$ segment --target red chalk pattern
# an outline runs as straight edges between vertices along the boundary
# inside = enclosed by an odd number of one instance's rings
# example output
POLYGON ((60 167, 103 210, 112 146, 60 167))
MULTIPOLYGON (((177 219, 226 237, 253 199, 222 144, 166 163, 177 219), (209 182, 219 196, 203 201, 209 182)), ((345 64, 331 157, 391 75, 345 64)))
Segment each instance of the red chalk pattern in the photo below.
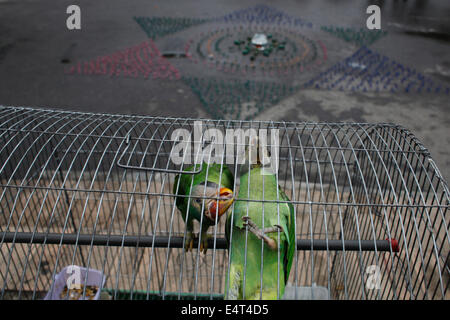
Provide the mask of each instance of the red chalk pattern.
POLYGON ((162 57, 160 52, 151 39, 140 44, 106 56, 97 57, 95 60, 80 62, 70 67, 66 73, 71 74, 96 75, 108 75, 112 77, 121 75, 127 77, 134 77, 143 76, 146 80, 150 77, 153 79, 166 79, 177 80, 181 78, 179 70, 162 57))

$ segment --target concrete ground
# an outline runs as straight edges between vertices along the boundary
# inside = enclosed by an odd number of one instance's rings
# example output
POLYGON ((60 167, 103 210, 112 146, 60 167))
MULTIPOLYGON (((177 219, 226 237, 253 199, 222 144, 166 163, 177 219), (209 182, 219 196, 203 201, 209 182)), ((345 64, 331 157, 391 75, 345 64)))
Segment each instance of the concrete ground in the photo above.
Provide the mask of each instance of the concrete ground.
MULTIPOLYGON (((450 1, 325 1, 254 1, 196 1, 188 4, 184 1, 168 1, 158 2, 142 0, 126 1, 98 0, 94 1, 12 0, 0 0, 0 105, 27 106, 113 113, 131 113, 158 116, 193 117, 211 117, 192 90, 182 81, 161 81, 153 79, 68 74, 67 70, 78 61, 86 61, 137 45, 148 39, 146 34, 132 17, 137 16, 211 19, 238 10, 261 4, 273 7, 292 16, 307 20, 315 26, 311 31, 303 31, 312 37, 318 37, 327 44, 329 57, 322 69, 303 74, 300 80, 290 79, 290 83, 298 85, 326 70, 356 51, 359 47, 323 32, 320 36, 320 26, 340 26, 364 29, 368 15, 364 12, 369 4, 377 4, 381 7, 382 29, 388 34, 369 45, 370 49, 404 65, 415 69, 443 88, 450 86, 450 1), (71 4, 79 4, 82 15, 82 30, 70 32, 66 27, 66 7, 71 4)), ((317 88, 313 86, 295 91, 261 112, 254 119, 301 121, 321 121, 394 122, 408 128, 430 151, 446 180, 450 180, 450 137, 449 94, 435 93, 347 90, 317 88)), ((205 77, 206 71, 192 69, 189 76, 205 77)), ((173 64, 183 73, 184 63, 174 60, 173 64)), ((157 46, 166 47, 164 38, 155 40, 157 46)), ((181 35, 188 35, 190 31, 186 29, 181 35)), ((179 35, 178 40, 183 44, 183 37, 179 35)), ((194 30, 201 31, 201 26, 194 30)))

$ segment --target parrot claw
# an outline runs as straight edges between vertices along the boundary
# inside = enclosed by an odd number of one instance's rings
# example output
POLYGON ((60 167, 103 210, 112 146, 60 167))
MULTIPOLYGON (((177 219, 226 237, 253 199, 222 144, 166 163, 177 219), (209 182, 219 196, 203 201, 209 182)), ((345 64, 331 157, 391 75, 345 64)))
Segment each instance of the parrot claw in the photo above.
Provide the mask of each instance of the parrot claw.
POLYGON ((200 252, 201 252, 206 255, 206 254, 208 247, 208 242, 209 236, 206 234, 202 234, 202 240, 200 242, 200 252))
POLYGON ((207 249, 207 245, 206 244, 205 246, 203 241, 201 241, 200 246, 200 252, 201 252, 205 254, 206 254, 207 249))
POLYGON ((243 226, 248 228, 250 232, 252 232, 258 239, 262 239, 264 235, 264 232, 260 229, 258 227, 248 216, 245 216, 241 218, 244 222, 243 226))
POLYGON ((274 225, 274 226, 267 228, 264 229, 264 233, 270 233, 279 232, 283 232, 283 228, 279 225, 274 225))
MULTIPOLYGON (((194 246, 194 242, 195 238, 199 238, 194 233, 190 232, 188 232, 186 236, 185 245, 185 251, 187 252, 191 251, 192 253, 194 246)), ((208 247, 208 243, 209 235, 205 234, 201 234, 200 248, 200 252, 202 252, 206 254, 208 247)))
POLYGON ((186 236, 185 249, 186 252, 192 251, 193 249, 195 235, 191 232, 188 232, 186 236))
POLYGON ((271 249, 275 250, 277 247, 276 241, 272 239, 265 234, 268 233, 282 232, 283 228, 281 226, 277 225, 267 228, 265 228, 262 230, 252 221, 250 217, 246 216, 245 216, 241 218, 245 223, 244 222, 244 227, 248 227, 248 230, 254 234, 258 239, 263 239, 264 241, 271 249))

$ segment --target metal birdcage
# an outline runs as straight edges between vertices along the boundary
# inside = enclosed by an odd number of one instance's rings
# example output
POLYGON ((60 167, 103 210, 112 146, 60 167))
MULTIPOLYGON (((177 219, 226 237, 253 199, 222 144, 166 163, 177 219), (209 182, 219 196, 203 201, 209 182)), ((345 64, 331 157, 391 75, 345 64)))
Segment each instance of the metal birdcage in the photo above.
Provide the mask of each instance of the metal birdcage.
MULTIPOLYGON (((195 140, 195 121, 201 122, 200 137, 211 127, 224 133, 229 129, 277 129, 279 134, 279 150, 278 183, 294 205, 297 248, 288 282, 296 298, 309 291, 309 298, 316 298, 320 288, 324 299, 449 299, 449 193, 447 185, 426 148, 408 130, 393 124, 343 123, 309 123, 215 120, 100 114, 0 106, 0 255, 0 298, 5 299, 40 299, 55 288, 57 275, 67 266, 78 266, 99 271, 104 277, 98 288, 108 299, 223 299, 228 271, 228 247, 224 238, 225 218, 208 231, 212 236, 206 255, 197 250, 186 252, 183 247, 185 224, 175 205, 173 190, 174 178, 179 172, 188 172, 186 163, 177 164, 170 158, 178 141, 172 138, 175 130, 183 129, 205 150, 204 140, 195 140)), ((223 148, 202 160, 207 163, 212 159, 228 167, 235 176, 235 187, 239 188, 239 165, 235 158, 227 158, 223 148)))

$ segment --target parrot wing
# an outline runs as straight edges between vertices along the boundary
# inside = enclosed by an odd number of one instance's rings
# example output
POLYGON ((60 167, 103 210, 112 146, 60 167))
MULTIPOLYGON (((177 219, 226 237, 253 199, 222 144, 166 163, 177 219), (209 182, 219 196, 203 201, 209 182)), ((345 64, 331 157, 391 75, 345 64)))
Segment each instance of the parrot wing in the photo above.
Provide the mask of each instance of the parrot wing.
MULTIPOLYGON (((295 214, 293 204, 289 202, 288 203, 290 214, 286 217, 287 219, 286 223, 287 223, 286 227, 282 225, 283 228, 285 228, 284 230, 288 244, 286 248, 284 263, 285 277, 285 282, 287 283, 294 256, 296 249, 295 223, 295 214)), ((279 186, 279 190, 280 198, 284 201, 291 201, 280 187, 279 186)))

